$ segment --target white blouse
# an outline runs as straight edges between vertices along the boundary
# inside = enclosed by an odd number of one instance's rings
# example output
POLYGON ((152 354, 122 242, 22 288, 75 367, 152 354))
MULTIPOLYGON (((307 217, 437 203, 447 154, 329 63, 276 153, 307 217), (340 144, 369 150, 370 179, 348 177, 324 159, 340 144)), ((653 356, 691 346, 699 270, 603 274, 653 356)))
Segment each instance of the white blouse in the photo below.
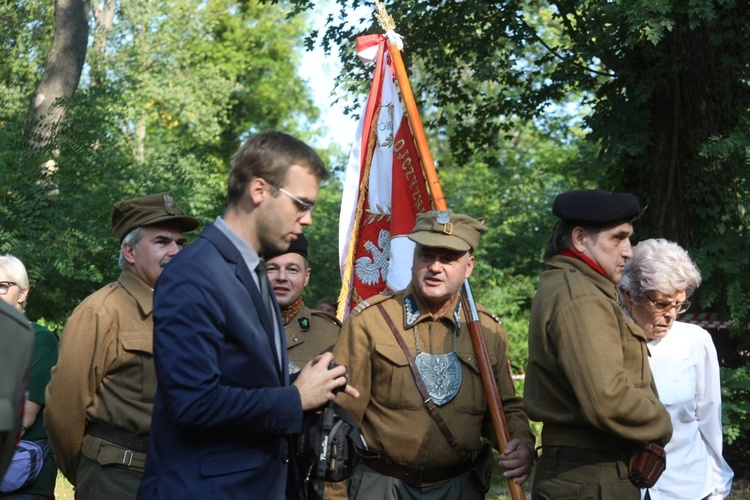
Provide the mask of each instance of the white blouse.
MULTIPOLYGON (((666 336, 648 343, 650 354, 650 363, 660 399, 669 411, 674 430, 672 438, 665 448, 667 459, 666 470, 649 493, 652 500, 684 500, 709 498, 720 499, 728 496, 731 488, 733 472, 722 456, 723 439, 721 417, 720 375, 716 350, 709 333, 699 326, 676 321, 666 336)), ((641 490, 642 498, 646 490, 641 490)))

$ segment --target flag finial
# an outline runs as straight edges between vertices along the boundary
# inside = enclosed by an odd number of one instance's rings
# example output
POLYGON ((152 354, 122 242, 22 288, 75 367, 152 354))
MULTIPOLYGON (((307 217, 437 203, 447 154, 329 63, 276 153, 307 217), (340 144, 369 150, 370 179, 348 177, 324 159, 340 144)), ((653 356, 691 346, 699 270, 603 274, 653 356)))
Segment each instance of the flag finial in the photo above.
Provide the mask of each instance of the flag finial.
POLYGON ((395 30, 396 26, 393 17, 387 13, 386 8, 384 4, 378 0, 376 0, 377 13, 374 14, 374 17, 378 20, 380 24, 382 29, 387 32, 395 30))
POLYGON ((396 27, 393 17, 387 13, 385 5, 378 0, 376 2, 377 12, 373 15, 379 22, 382 28, 386 33, 389 43, 397 45, 399 51, 403 50, 403 37, 394 31, 396 27))

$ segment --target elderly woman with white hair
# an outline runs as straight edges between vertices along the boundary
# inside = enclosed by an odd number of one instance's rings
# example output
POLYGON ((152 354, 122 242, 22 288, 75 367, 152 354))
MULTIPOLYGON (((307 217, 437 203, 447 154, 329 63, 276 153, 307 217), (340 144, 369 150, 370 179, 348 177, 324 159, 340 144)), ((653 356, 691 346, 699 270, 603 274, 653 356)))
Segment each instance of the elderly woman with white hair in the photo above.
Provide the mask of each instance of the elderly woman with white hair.
POLYGON ((674 431, 671 441, 666 445, 667 467, 655 486, 642 492, 642 498, 655 500, 672 499, 719 499, 729 495, 734 474, 722 456, 722 441, 720 377, 716 350, 708 332, 698 326, 677 321, 677 317, 691 306, 688 298, 701 283, 700 273, 686 251, 675 243, 662 239, 650 239, 641 242, 633 248, 633 258, 627 263, 619 286, 631 317, 641 328, 649 341, 650 363, 660 399, 670 413, 674 431))
MULTIPOLYGON (((58 361, 58 342, 53 333, 37 323, 31 323, 34 333, 34 348, 26 401, 24 407, 21 439, 35 442, 45 454, 43 464, 36 478, 14 478, 18 481, 12 481, 6 476, 0 484, 0 499, 32 500, 53 499, 57 472, 57 465, 49 444, 44 426, 42 409, 45 403, 45 390, 50 378, 50 370, 58 361)), ((0 255, 0 299, 20 312, 24 312, 30 288, 29 280, 25 266, 18 258, 9 255, 0 255)))

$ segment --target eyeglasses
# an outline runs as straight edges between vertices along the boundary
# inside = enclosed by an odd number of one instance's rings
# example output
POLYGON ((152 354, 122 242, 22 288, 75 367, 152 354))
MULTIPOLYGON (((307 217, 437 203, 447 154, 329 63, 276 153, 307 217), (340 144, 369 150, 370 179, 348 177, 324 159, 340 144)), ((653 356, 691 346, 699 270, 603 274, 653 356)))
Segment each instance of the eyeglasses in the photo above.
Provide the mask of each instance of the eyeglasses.
POLYGON ((691 307, 691 302, 686 300, 682 302, 670 302, 658 301, 654 299, 647 295, 646 296, 653 306, 653 309, 660 312, 665 312, 673 308, 676 310, 677 314, 681 314, 687 311, 691 307))
POLYGON ((0 281, 0 295, 6 295, 11 287, 17 285, 17 283, 16 282, 8 281, 0 281))
POLYGON ((295 203, 300 213, 305 213, 310 212, 315 208, 315 203, 306 202, 297 197, 284 189, 273 185, 273 184, 268 183, 273 187, 292 199, 295 203))

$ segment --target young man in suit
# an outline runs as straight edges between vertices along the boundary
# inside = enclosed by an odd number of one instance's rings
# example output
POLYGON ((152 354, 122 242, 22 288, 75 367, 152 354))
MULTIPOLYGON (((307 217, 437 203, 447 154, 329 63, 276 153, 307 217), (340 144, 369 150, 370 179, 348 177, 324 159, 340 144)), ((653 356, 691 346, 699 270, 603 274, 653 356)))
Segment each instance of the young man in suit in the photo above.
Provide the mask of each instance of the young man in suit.
MULTIPOLYGON (((154 304, 155 327, 154 352, 158 384, 146 468, 139 492, 139 499, 182 498, 252 498, 275 499, 299 497, 299 482, 295 470, 290 434, 302 432, 303 411, 316 408, 334 398, 333 390, 346 384, 344 365, 328 370, 332 356, 329 352, 307 363, 298 374, 290 377, 280 308, 268 286, 263 254, 284 252, 312 221, 311 211, 317 199, 320 183, 329 176, 321 159, 308 145, 284 133, 266 132, 250 137, 235 156, 228 180, 228 206, 224 215, 205 228, 199 238, 173 260, 158 282, 154 304)), ((358 397, 357 391, 346 386, 346 393, 358 397)))

